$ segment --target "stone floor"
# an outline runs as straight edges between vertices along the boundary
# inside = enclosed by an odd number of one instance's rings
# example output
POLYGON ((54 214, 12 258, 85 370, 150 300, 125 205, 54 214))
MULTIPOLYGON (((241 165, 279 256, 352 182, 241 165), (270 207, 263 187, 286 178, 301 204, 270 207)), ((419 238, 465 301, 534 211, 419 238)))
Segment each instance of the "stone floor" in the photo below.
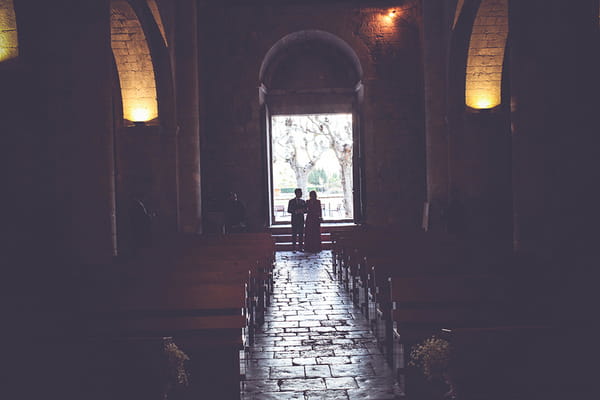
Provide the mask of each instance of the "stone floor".
POLYGON ((362 314, 352 303, 346 292, 331 276, 331 252, 325 251, 318 254, 278 252, 275 273, 275 286, 271 304, 267 312, 265 324, 256 335, 256 341, 247 355, 246 368, 246 379, 242 385, 242 400, 298 399, 342 399, 346 400, 363 399, 389 400, 401 398, 401 392, 381 354, 362 314))

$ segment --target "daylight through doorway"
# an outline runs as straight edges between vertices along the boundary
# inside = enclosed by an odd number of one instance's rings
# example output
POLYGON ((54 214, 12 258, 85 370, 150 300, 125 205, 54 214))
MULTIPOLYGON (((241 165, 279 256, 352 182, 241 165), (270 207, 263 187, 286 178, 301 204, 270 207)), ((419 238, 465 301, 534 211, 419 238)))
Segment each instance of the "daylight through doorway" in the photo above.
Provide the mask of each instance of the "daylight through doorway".
POLYGON ((322 204, 324 221, 353 221, 353 137, 352 114, 340 114, 275 115, 271 117, 272 181, 273 217, 274 223, 290 223, 290 216, 287 212, 287 203, 294 195, 295 188, 302 188, 304 199, 308 198, 309 191, 315 190, 322 204))

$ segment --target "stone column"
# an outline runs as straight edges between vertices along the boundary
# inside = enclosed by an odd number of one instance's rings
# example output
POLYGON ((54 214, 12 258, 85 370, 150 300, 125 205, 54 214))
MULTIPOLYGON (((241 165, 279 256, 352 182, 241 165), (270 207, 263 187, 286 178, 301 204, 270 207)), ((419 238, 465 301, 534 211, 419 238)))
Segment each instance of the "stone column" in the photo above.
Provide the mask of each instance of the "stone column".
POLYGON ((200 162, 199 123, 199 85, 197 11, 196 0, 182 0, 177 2, 176 10, 175 52, 176 92, 178 130, 178 223, 180 232, 201 233, 201 185, 200 162))
POLYGON ((589 325, 596 311, 600 258, 598 251, 599 204, 600 158, 597 135, 598 129, 599 92, 598 2, 594 0, 567 2, 559 0, 510 1, 511 68, 511 85, 515 243, 518 259, 522 261, 519 270, 519 279, 536 298, 532 305, 561 324, 589 325))
POLYGON ((445 116, 446 104, 446 25, 444 9, 444 3, 436 0, 423 0, 423 51, 425 106, 426 150, 427 185, 427 200, 430 204, 430 223, 435 230, 440 223, 439 218, 441 209, 446 205, 448 197, 448 145, 445 116))
POLYGON ((514 233, 516 249, 548 264, 559 264, 563 256, 569 258, 588 252, 596 220, 598 206, 591 187, 597 186, 598 164, 597 144, 594 144, 594 133, 597 129, 597 121, 594 116, 598 109, 598 79, 597 74, 598 58, 597 26, 598 4, 592 0, 568 3, 558 0, 536 0, 532 1, 511 1, 509 15, 511 50, 510 58, 513 156, 514 233))
POLYGON ((72 58, 73 68, 71 76, 73 80, 72 109, 71 119, 73 128, 71 132, 73 143, 76 143, 75 152, 71 166, 73 173, 73 192, 77 193, 72 210, 72 229, 75 247, 78 251, 80 259, 91 263, 104 262, 115 253, 115 199, 114 156, 111 83, 112 79, 110 36, 110 1, 100 0, 92 4, 78 5, 81 16, 77 18, 76 26, 77 32, 73 37, 72 58))
POLYGON ((69 264, 97 264, 109 262, 114 253, 115 210, 114 197, 114 161, 112 129, 111 88, 110 1, 81 2, 70 0, 60 0, 52 2, 19 3, 16 11, 22 23, 19 28, 22 41, 22 60, 31 75, 32 133, 45 145, 38 162, 37 201, 44 209, 35 229, 41 229, 40 240, 50 243, 57 258, 63 260, 62 268, 69 264))

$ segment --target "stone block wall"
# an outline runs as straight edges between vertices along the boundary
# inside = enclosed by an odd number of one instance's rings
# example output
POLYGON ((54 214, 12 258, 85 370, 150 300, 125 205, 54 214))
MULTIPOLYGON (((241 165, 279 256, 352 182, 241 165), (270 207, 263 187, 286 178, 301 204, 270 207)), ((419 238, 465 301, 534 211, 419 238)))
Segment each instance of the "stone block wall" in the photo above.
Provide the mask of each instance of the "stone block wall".
POLYGON ((474 108, 481 109, 491 108, 501 103, 502 68, 508 31, 508 0, 484 0, 481 4, 474 23, 470 42, 467 65, 466 88, 465 93, 467 105, 474 108))
POLYGON ((16 58, 18 55, 18 46, 17 29, 13 1, 11 0, 0 0, 0 62, 16 58))
POLYGON ((125 1, 112 1, 111 26, 111 45, 116 62, 122 95, 123 109, 123 117, 130 121, 149 121, 158 117, 156 85, 154 69, 148 44, 140 22, 129 4, 125 1))
POLYGON ((363 162, 365 178, 366 222, 376 224, 395 222, 418 225, 425 188, 421 63, 419 45, 419 9, 409 2, 391 18, 389 9, 350 7, 346 5, 322 5, 318 7, 297 5, 229 6, 207 6, 200 9, 200 22, 201 130, 203 201, 206 211, 219 207, 219 202, 228 191, 235 189, 247 206, 250 226, 255 229, 263 228, 268 218, 266 174, 265 134, 261 130, 260 109, 258 92, 260 68, 266 53, 281 38, 293 32, 315 29, 334 34, 350 45, 357 55, 363 68, 364 100, 360 108, 363 162))

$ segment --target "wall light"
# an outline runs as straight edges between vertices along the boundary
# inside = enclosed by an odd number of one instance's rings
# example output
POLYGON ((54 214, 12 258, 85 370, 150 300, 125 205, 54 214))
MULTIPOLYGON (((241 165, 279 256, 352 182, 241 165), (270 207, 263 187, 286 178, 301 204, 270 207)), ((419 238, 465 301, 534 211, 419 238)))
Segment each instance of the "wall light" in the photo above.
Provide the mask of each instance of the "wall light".
POLYGON ((394 27, 396 23, 396 19, 402 15, 401 10, 397 9, 382 9, 378 12, 377 19, 377 24, 379 28, 389 33, 390 29, 394 27))
POLYGON ((398 15, 399 13, 394 9, 390 9, 392 10, 388 10, 386 13, 382 14, 382 22, 387 25, 388 25, 392 24, 394 20, 398 15))
POLYGON ((131 109, 129 118, 126 115, 126 119, 128 119, 135 123, 138 122, 145 122, 149 121, 152 117, 151 112, 149 108, 143 107, 135 107, 131 109))
POLYGON ((489 89, 485 91, 476 91, 473 93, 467 93, 466 104, 470 107, 476 109, 482 110, 489 109, 493 108, 497 106, 501 103, 500 92, 493 89, 489 89))

